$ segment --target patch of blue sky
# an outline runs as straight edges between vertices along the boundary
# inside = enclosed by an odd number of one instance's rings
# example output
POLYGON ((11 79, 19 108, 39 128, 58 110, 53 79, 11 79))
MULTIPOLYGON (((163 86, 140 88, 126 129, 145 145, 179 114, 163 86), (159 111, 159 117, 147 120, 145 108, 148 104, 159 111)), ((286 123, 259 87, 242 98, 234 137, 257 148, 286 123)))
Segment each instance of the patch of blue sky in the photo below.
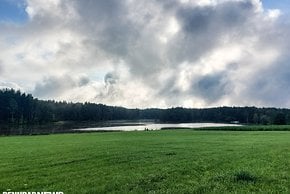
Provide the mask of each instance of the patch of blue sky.
POLYGON ((26 6, 26 1, 24 0, 0 0, 0 22, 24 23, 28 20, 28 16, 25 10, 26 6))
POLYGON ((262 0, 262 1, 264 8, 269 9, 278 9, 282 11, 284 13, 290 13, 290 0, 262 0))

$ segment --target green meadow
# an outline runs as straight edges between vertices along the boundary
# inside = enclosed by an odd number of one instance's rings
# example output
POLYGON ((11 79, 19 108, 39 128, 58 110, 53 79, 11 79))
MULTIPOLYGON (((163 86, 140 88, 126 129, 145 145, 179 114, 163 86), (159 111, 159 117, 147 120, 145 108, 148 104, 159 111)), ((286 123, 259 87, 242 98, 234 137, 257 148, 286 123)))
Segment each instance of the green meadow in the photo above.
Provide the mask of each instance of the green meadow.
POLYGON ((0 192, 7 191, 62 191, 66 193, 227 193, 231 192, 242 193, 290 193, 290 132, 286 131, 202 131, 181 129, 179 130, 145 131, 137 132, 112 132, 31 136, 0 137, 0 192))

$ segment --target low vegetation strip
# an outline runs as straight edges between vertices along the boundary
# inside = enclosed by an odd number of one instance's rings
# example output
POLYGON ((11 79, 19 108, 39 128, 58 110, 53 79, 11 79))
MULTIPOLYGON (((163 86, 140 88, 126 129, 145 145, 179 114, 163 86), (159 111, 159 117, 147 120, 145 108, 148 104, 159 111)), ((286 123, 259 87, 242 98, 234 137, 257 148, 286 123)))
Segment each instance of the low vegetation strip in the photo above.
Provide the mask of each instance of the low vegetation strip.
POLYGON ((194 130, 198 130, 215 131, 290 131, 290 125, 245 125, 241 126, 233 126, 215 127, 210 127, 194 128, 194 130))
POLYGON ((55 135, 31 136, 0 137, 0 192, 13 191, 61 191, 65 193, 112 193, 116 192, 123 193, 226 193, 230 192, 243 193, 253 192, 268 193, 290 193, 290 132, 284 131, 207 131, 185 130, 162 130, 157 131, 122 132, 108 133, 61 134, 55 135))

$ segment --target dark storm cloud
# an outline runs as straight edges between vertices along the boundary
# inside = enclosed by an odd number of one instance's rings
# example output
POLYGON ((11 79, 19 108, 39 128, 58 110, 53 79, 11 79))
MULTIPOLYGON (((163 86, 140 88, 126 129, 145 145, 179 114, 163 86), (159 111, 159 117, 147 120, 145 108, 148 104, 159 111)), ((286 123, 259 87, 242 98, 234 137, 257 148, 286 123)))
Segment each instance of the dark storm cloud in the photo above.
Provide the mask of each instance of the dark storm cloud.
POLYGON ((220 22, 222 22, 222 25, 230 27, 232 26, 236 26, 242 23, 242 24, 247 22, 247 20, 251 20, 251 17, 254 16, 255 11, 256 7, 254 5, 252 1, 248 0, 247 1, 233 2, 224 3, 218 6, 216 11, 217 15, 221 18, 220 22))
POLYGON ((199 33, 203 33, 209 30, 210 29, 208 29, 213 21, 212 19, 216 16, 215 8, 212 6, 207 6, 205 7, 187 8, 181 9, 178 11, 178 15, 183 24, 183 28, 186 32, 195 34, 199 33))
POLYGON ((229 92, 227 86, 228 88, 227 84, 229 84, 226 79, 226 75, 223 71, 223 73, 217 73, 203 76, 197 83, 193 85, 193 95, 195 94, 199 96, 203 99, 210 103, 217 101, 229 92))
POLYGON ((195 61, 220 45, 224 37, 231 37, 237 36, 237 38, 248 33, 248 29, 252 28, 252 24, 249 23, 256 18, 255 8, 252 1, 240 1, 236 2, 227 2, 216 5, 211 5, 200 7, 201 6, 193 7, 188 7, 180 6, 176 11, 176 15, 182 27, 182 30, 171 43, 172 48, 169 51, 169 58, 176 63, 187 60, 188 61, 195 61))
POLYGON ((281 107, 281 105, 285 105, 289 106, 290 86, 290 68, 289 59, 286 61, 280 61, 274 66, 267 67, 262 70, 258 72, 252 77, 250 77, 248 81, 249 85, 245 90, 243 94, 244 97, 250 99, 254 102, 263 104, 267 106, 276 106, 281 107))
POLYGON ((68 76, 62 77, 56 77, 52 76, 54 77, 49 77, 43 80, 43 82, 36 85, 33 94, 34 92, 34 95, 44 98, 50 97, 51 96, 55 96, 59 95, 63 93, 68 89, 75 87, 76 87, 76 85, 72 79, 72 78, 68 76))
POLYGON ((85 86, 89 84, 90 83, 90 79, 87 77, 83 76, 79 79, 78 84, 78 86, 82 87, 80 86, 85 86))
POLYGON ((117 75, 113 73, 107 73, 104 78, 104 81, 106 85, 112 85, 117 83, 118 79, 117 75))
POLYGON ((45 98, 46 99, 51 97, 52 96, 59 96, 67 92, 68 90, 87 85, 89 83, 89 79, 87 77, 75 78, 74 76, 74 78, 68 75, 64 75, 62 76, 53 76, 45 78, 41 83, 37 83, 33 92, 34 95, 41 98, 45 98))
POLYGON ((85 0, 81 1, 75 1, 78 13, 81 17, 81 22, 82 22, 80 26, 82 31, 81 33, 86 33, 87 41, 92 43, 96 46, 99 47, 107 53, 110 53, 111 57, 113 56, 118 57, 127 55, 128 49, 128 44, 129 46, 131 41, 136 35, 134 29, 135 26, 127 20, 126 15, 128 15, 128 11, 124 2, 117 0, 109 0, 105 1, 101 0, 85 0))

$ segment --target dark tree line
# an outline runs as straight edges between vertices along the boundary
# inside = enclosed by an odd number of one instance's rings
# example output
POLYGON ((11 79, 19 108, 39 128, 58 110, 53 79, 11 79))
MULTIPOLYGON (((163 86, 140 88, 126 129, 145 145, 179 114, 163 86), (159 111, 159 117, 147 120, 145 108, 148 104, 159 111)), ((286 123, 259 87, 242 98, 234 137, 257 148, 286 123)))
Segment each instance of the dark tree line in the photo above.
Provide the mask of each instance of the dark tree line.
POLYGON ((174 108, 164 109, 128 109, 121 107, 106 106, 102 104, 88 103, 74 103, 38 100, 30 94, 26 94, 12 89, 4 89, 0 91, 0 122, 1 126, 9 124, 18 125, 24 125, 41 124, 62 121, 91 121, 95 122, 113 120, 126 120, 149 119, 164 122, 224 122, 226 123, 235 122, 251 124, 290 124, 290 109, 265 108, 247 107, 223 107, 200 109, 174 108))

